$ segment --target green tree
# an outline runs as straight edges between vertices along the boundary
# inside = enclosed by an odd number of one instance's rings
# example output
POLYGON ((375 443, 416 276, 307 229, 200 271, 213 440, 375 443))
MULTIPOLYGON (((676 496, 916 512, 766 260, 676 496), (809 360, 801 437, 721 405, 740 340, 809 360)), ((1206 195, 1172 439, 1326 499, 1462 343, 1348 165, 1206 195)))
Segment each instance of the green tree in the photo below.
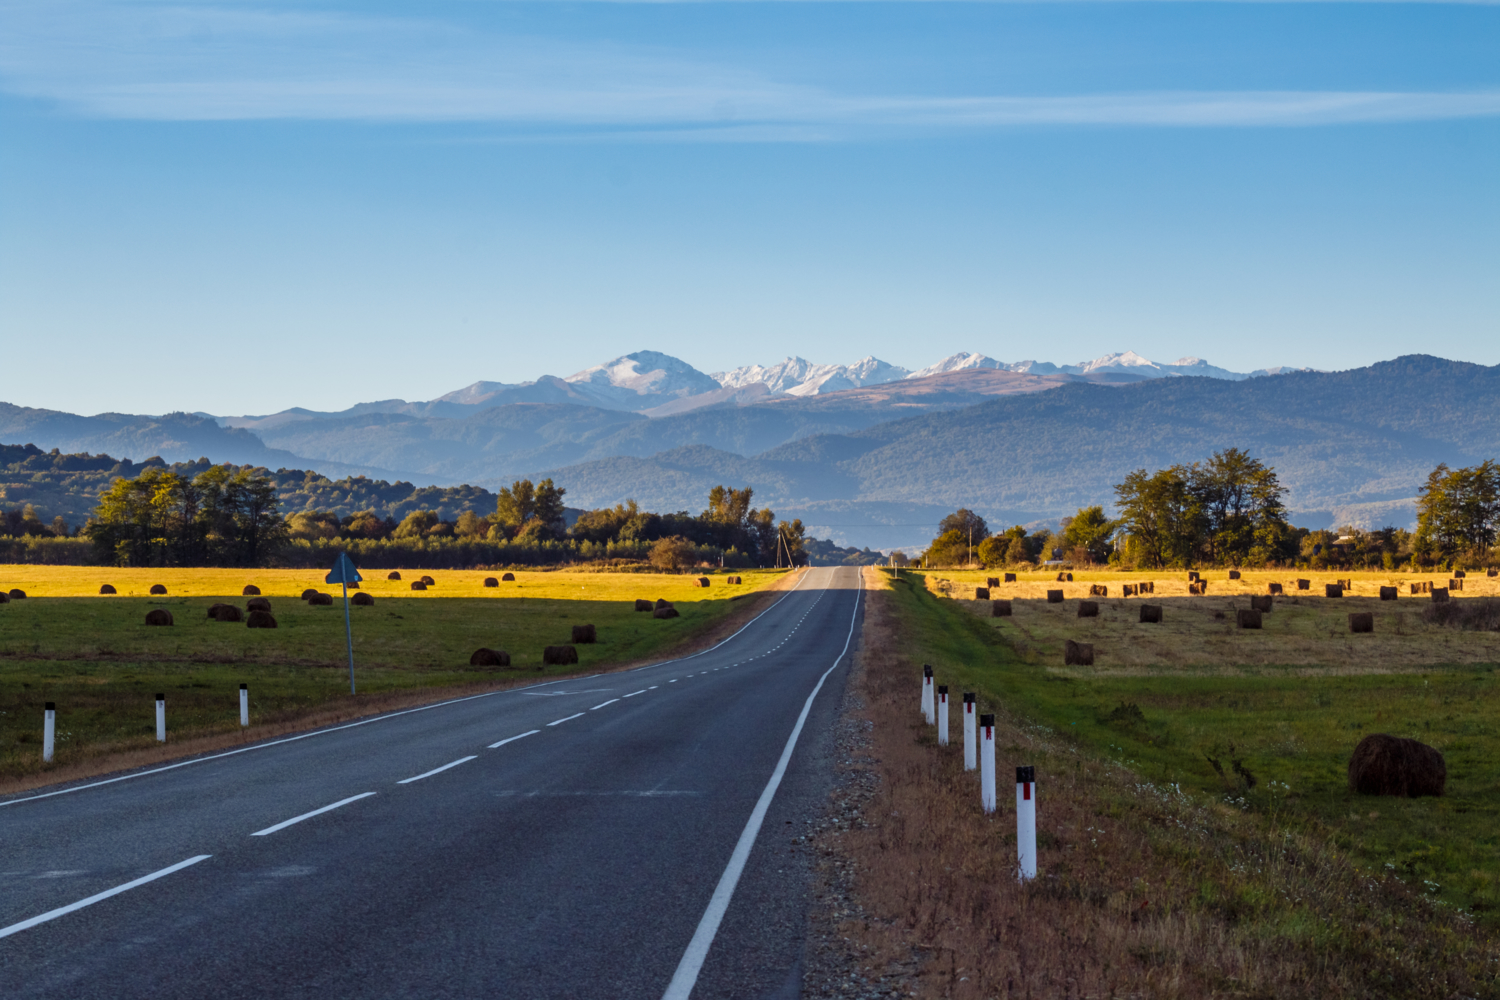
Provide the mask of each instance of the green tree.
POLYGON ((512 486, 502 488, 498 493, 495 520, 498 524, 514 532, 534 519, 550 533, 561 536, 565 525, 563 500, 566 490, 555 486, 549 477, 536 484, 527 479, 515 481, 512 486))
POLYGON ((1216 453, 1204 464, 1191 466, 1189 485, 1205 519, 1204 540, 1209 561, 1218 564, 1248 562, 1256 548, 1268 553, 1277 547, 1287 528, 1283 498, 1286 492, 1272 469, 1242 450, 1231 448, 1216 453))
POLYGON ((1110 543, 1117 525, 1106 517, 1101 505, 1079 509, 1074 516, 1063 520, 1062 545, 1068 549, 1083 549, 1094 563, 1108 562, 1110 543))
POLYGON ((1424 552, 1437 552, 1447 559, 1465 549, 1483 553, 1493 546, 1500 523, 1500 466, 1492 459, 1477 466, 1452 469, 1444 463, 1437 466, 1419 492, 1417 504, 1418 530, 1424 552))
POLYGON ((1189 562, 1197 545, 1203 519, 1199 502, 1189 487, 1188 470, 1181 466, 1173 466, 1150 475, 1143 469, 1128 474, 1124 482, 1115 487, 1116 505, 1120 513, 1119 524, 1127 531, 1141 562, 1155 568, 1189 562))
POLYGON ((427 510, 416 510, 407 514, 393 532, 392 537, 396 539, 420 539, 426 537, 428 533, 441 522, 437 511, 427 510))
POLYGON ((693 563, 695 554, 694 545, 688 540, 680 535, 660 539, 653 545, 648 554, 648 562, 657 570, 675 572, 693 563))

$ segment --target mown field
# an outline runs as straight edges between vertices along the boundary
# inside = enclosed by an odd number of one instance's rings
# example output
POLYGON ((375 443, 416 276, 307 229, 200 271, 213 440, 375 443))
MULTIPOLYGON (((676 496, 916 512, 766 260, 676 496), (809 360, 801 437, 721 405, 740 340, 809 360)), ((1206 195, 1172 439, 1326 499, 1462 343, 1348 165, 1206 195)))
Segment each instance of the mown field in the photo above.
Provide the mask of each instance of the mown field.
MULTIPOLYGON (((1012 598, 1013 617, 990 618, 990 603, 972 598, 989 573, 909 574, 913 588, 954 610, 962 609, 1003 644, 1006 655, 941 665, 957 686, 969 685, 1133 770, 1147 780, 1215 798, 1222 805, 1313 832, 1375 871, 1394 873, 1431 897, 1500 926, 1500 633, 1462 630, 1422 620, 1431 598, 1408 595, 1412 579, 1446 579, 1398 574, 1249 574, 1233 582, 1222 571, 1207 574, 1209 593, 1190 597, 1185 574, 1075 573, 1073 583, 1057 584, 1054 574, 1034 574, 993 590, 992 598, 1012 598), (1354 795, 1347 789, 1347 761, 1359 738, 1375 731, 1416 738, 1444 752, 1449 775, 1446 796, 1412 800, 1354 795), (1234 614, 1271 581, 1286 583, 1301 575, 1313 588, 1277 599, 1261 630, 1238 629, 1234 614), (1070 639, 1095 645, 1094 667, 1064 666, 1063 643, 1070 639), (1350 634, 1347 615, 1360 610, 1375 614, 1374 634, 1350 634), (1323 598, 1323 583, 1353 576, 1353 597, 1323 598), (1119 598, 1121 582, 1156 581, 1154 595, 1119 598), (1163 605, 1161 625, 1139 623, 1140 603, 1163 605), (1099 618, 1078 618, 1082 599, 1099 601, 1099 618), (1380 585, 1401 587, 1397 602, 1378 601, 1380 585), (1062 587, 1064 603, 1046 604, 1044 591, 1062 587), (1088 597, 1094 582, 1109 587, 1109 597, 1088 597)), ((1460 602, 1500 594, 1496 579, 1469 576, 1460 602)))
MULTIPOLYGON (((154 694, 167 694, 170 742, 238 730, 238 684, 249 684, 252 728, 349 701, 344 605, 309 606, 297 597, 309 587, 339 596, 321 572, 250 570, 127 570, 87 567, 0 566, 0 590, 22 589, 28 597, 0 605, 0 778, 40 771, 42 706, 49 700, 58 704, 57 768, 101 754, 154 746, 154 694), (218 601, 245 606, 244 585, 253 583, 270 602, 279 628, 257 629, 207 618, 207 608, 218 601), (143 619, 155 607, 171 611, 173 627, 147 627, 143 619), (102 583, 114 585, 118 596, 98 596, 102 583), (166 597, 147 596, 157 582, 168 589, 166 597)), ((661 655, 703 633, 731 612, 733 598, 771 586, 786 573, 742 571, 743 585, 728 585, 723 574, 710 573, 710 588, 695 588, 692 576, 574 572, 515 572, 516 581, 485 589, 483 579, 498 572, 403 571, 400 583, 371 572, 361 588, 376 599, 373 606, 351 608, 356 675, 360 696, 586 671, 661 655), (578 647, 578 666, 541 668, 542 648, 569 642, 574 624, 595 624, 599 642, 578 647), (509 669, 471 668, 467 661, 479 646, 508 651, 513 661, 509 669), (632 610, 636 598, 673 601, 681 617, 663 620, 632 610), (426 573, 436 584, 425 592, 410 591, 410 582, 426 573)))

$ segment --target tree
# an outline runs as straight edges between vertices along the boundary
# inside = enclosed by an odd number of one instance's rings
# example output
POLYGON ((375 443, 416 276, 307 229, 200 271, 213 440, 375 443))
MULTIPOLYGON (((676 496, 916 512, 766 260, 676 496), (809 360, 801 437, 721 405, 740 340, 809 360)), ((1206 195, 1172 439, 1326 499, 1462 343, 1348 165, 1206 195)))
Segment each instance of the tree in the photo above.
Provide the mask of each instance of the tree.
POLYGON ((436 511, 426 510, 415 510, 407 514, 396 528, 392 537, 396 539, 420 539, 426 536, 428 532, 438 524, 440 520, 436 511))
POLYGON ((1239 448, 1216 452, 1205 464, 1191 466, 1189 486, 1201 509, 1206 522, 1205 541, 1209 561, 1219 564, 1249 561, 1253 548, 1274 549, 1287 528, 1283 498, 1286 492, 1272 469, 1239 448))
POLYGON ((287 527, 290 537, 310 540, 338 538, 342 531, 342 526, 339 518, 334 514, 324 511, 302 511, 287 517, 287 527))
POLYGON ((987 570, 1010 564, 1009 553, 1012 542, 1011 538, 1005 535, 992 535, 978 546, 977 554, 980 561, 987 570))
POLYGON ((777 529, 781 545, 781 551, 787 559, 790 566, 807 565, 807 559, 804 551, 805 539, 805 528, 800 519, 795 519, 791 522, 781 521, 777 529))
POLYGON ((486 519, 480 517, 471 510, 465 510, 460 515, 454 527, 454 532, 461 537, 477 539, 486 537, 492 524, 486 519))
POLYGON ((1063 523, 1062 543, 1066 549, 1083 549, 1094 563, 1108 562, 1111 537, 1116 529, 1116 524, 1105 517, 1102 505, 1079 509, 1076 515, 1065 519, 1063 523))
POLYGON ((690 541, 680 535, 659 539, 652 547, 648 555, 648 560, 653 567, 659 570, 675 572, 693 563, 695 554, 694 547, 690 541))
POLYGON ((1176 563, 1190 561, 1197 542, 1202 516, 1198 501, 1189 487, 1187 470, 1179 465, 1148 475, 1143 468, 1128 474, 1124 482, 1115 487, 1116 504, 1120 512, 1119 522, 1128 532, 1142 562, 1151 567, 1159 568, 1176 563))
POLYGON ((571 529, 572 536, 580 541, 607 542, 620 536, 622 530, 640 513, 638 503, 632 499, 611 508, 601 508, 582 513, 571 529))
POLYGON ((511 487, 501 489, 497 497, 496 522, 509 529, 517 529, 534 519, 555 534, 561 535, 565 523, 563 498, 567 490, 555 487, 552 480, 548 478, 536 484, 526 479, 515 481, 511 487))
POLYGON ((1500 466, 1493 459, 1476 466, 1451 470, 1445 463, 1436 466, 1418 495, 1418 536, 1424 553, 1434 551, 1450 558, 1462 549, 1486 551, 1494 544, 1500 521, 1500 466))

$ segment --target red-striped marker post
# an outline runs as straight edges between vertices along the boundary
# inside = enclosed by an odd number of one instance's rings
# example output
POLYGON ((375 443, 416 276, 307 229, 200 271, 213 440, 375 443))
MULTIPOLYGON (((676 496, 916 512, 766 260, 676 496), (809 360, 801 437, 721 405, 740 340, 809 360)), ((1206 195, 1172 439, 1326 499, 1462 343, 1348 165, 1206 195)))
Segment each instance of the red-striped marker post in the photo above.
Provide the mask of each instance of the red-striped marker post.
POLYGON ((929 665, 924 665, 923 672, 923 682, 921 706, 925 721, 929 724, 935 724, 935 712, 933 668, 929 665))
POLYGON ((977 767, 976 726, 976 694, 967 691, 963 696, 964 767, 966 771, 974 771, 977 767))
POLYGON ((44 717, 43 762, 51 762, 54 756, 55 736, 55 721, 56 711, 54 702, 45 702, 44 717))
POLYGON ((937 693, 938 725, 938 746, 947 746, 949 742, 949 719, 948 686, 938 686, 937 693))
POLYGON ((1023 881, 1034 879, 1037 873, 1036 827, 1036 794, 1034 766, 1018 766, 1016 770, 1017 789, 1016 794, 1019 879, 1023 881))
POLYGON ((994 714, 984 714, 979 720, 980 738, 980 752, 982 801, 984 813, 994 813, 997 808, 997 798, 996 794, 994 714))

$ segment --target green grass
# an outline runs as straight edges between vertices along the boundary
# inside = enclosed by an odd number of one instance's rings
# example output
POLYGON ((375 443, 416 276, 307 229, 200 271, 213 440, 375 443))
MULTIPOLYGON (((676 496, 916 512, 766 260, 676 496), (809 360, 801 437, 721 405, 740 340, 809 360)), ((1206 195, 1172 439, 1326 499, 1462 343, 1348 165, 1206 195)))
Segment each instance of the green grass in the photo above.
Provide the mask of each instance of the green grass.
MULTIPOLYGON (((1257 663, 1238 672, 1232 662, 1198 670, 1174 664, 1158 673, 1067 670, 1052 643, 1026 639, 1016 621, 977 617, 974 605, 939 598, 925 588, 921 574, 911 574, 895 591, 916 644, 956 694, 970 689, 1073 740, 1083 749, 1124 763, 1144 779, 1160 785, 1172 784, 1231 809, 1317 835, 1371 870, 1393 872, 1409 884, 1494 926, 1500 919, 1500 728, 1500 684, 1495 663, 1427 664, 1412 672, 1385 672, 1391 665, 1371 666, 1356 653, 1326 656, 1327 666, 1257 663), (1448 768, 1447 794, 1441 798, 1403 799, 1354 795, 1347 788, 1345 766, 1360 737, 1376 731, 1418 738, 1443 750, 1448 768)), ((1347 635, 1336 635, 1327 642, 1347 648, 1347 635)), ((1201 628, 1217 628, 1206 614, 1201 628)))
MULTIPOLYGON (((207 606, 223 599, 243 606, 246 598, 201 596, 148 599, 128 597, 30 597, 0 606, 0 776, 19 776, 44 769, 40 759, 44 703, 58 703, 56 768, 105 752, 154 746, 154 694, 166 693, 171 740, 238 730, 238 684, 249 684, 253 724, 284 721, 349 699, 343 603, 314 607, 290 596, 271 596, 277 630, 252 629, 207 618, 207 606), (158 606, 172 611, 174 626, 145 627, 145 613, 158 606)), ((516 678, 540 678, 590 670, 667 653, 730 614, 734 595, 751 592, 778 575, 746 573, 744 587, 692 588, 689 578, 590 574, 527 574, 521 585, 480 597, 478 585, 444 589, 477 596, 437 597, 438 590, 410 596, 382 587, 372 607, 351 607, 357 684, 362 696, 516 678), (580 646, 577 667, 540 667, 543 646, 571 642, 570 625, 595 624, 599 642, 580 646), (481 645, 510 652, 513 666, 505 671, 468 667, 469 656, 481 645), (663 620, 632 610, 634 596, 673 599, 681 617, 663 620), (528 591, 549 596, 520 597, 528 591)), ((191 580, 173 579, 171 587, 184 590, 191 580)), ((448 574, 434 573, 443 589, 448 574)))

